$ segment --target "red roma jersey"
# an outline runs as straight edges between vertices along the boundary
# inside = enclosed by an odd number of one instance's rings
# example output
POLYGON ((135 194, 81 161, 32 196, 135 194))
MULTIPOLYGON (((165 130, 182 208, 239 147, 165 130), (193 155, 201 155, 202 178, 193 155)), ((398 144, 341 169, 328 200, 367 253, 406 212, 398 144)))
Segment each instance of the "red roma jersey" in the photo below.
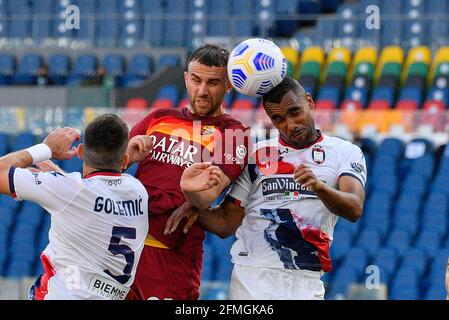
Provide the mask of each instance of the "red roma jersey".
POLYGON ((145 186, 149 196, 149 217, 150 221, 149 234, 170 248, 185 253, 201 250, 204 237, 204 229, 197 224, 194 225, 187 235, 183 235, 182 230, 185 220, 178 228, 176 232, 169 236, 163 234, 166 222, 171 213, 186 201, 179 185, 183 170, 193 163, 210 161, 219 166, 232 182, 241 174, 247 162, 250 144, 249 129, 227 114, 215 117, 204 117, 193 115, 187 107, 182 109, 162 109, 151 113, 141 121, 135 125, 130 134, 130 138, 139 135, 148 135, 152 140, 153 146, 149 157, 138 165, 136 176, 145 186))

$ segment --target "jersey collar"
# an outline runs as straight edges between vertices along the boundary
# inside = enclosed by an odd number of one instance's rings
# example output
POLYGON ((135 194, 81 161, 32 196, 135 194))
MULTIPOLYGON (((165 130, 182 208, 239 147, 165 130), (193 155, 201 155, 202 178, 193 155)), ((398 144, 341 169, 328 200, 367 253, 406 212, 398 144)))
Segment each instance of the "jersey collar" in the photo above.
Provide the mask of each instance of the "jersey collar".
POLYGON ((316 130, 318 137, 317 139, 305 146, 301 148, 298 148, 284 141, 280 135, 279 136, 279 143, 284 146, 298 150, 306 149, 317 143, 321 142, 324 138, 324 137, 319 129, 316 129, 316 130))
POLYGON ((82 178, 87 179, 96 176, 109 176, 113 177, 120 176, 123 174, 119 171, 115 170, 109 170, 103 169, 105 170, 98 170, 94 171, 87 175, 82 178))

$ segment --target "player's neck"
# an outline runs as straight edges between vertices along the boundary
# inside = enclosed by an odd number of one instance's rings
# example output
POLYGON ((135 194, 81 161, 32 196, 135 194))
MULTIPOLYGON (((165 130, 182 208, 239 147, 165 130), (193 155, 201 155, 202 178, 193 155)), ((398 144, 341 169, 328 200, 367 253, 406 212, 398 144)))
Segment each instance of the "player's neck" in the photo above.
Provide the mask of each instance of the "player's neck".
POLYGON ((196 113, 193 108, 189 105, 188 104, 188 109, 190 112, 192 114, 196 116, 205 117, 217 117, 222 115, 225 113, 222 105, 212 112, 208 114, 203 115, 201 114, 196 113))
POLYGON ((115 168, 107 169, 103 169, 91 167, 87 165, 83 165, 83 177, 85 177, 97 172, 113 172, 117 173, 122 172, 118 169, 113 169, 115 168))

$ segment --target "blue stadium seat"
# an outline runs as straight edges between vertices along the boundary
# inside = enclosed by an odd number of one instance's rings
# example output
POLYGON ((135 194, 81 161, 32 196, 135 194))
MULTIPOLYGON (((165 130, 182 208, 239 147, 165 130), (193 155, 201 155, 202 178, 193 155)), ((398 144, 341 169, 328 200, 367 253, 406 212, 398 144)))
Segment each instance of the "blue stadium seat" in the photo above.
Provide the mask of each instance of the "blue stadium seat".
POLYGON ((398 264, 398 255, 395 249, 389 248, 381 248, 376 253, 373 260, 373 264, 378 266, 381 272, 381 282, 388 284, 390 278, 392 274, 396 273, 396 268, 398 264))
POLYGON ((422 92, 418 88, 410 87, 405 87, 400 91, 398 100, 400 101, 405 100, 411 100, 416 102, 418 104, 416 105, 421 105, 422 101, 422 92))
POLYGON ((437 85, 437 86, 430 88, 427 92, 427 94, 426 99, 429 100, 442 101, 446 107, 449 105, 449 93, 447 90, 447 82, 445 81, 440 81, 437 85), (439 83, 439 85, 443 86, 441 88, 437 87, 439 83))
POLYGON ((445 287, 443 283, 439 283, 434 285, 427 290, 424 299, 427 300, 445 300, 447 295, 447 293, 445 287))
POLYGON ((418 174, 423 175, 425 179, 429 179, 433 174, 434 173, 435 161, 434 155, 432 153, 428 153, 423 156, 419 158, 414 160, 411 166, 411 174, 418 174))
POLYGON ((30 1, 26 0, 15 0, 13 1, 5 1, 6 11, 10 14, 14 15, 15 14, 27 14, 31 13, 30 1))
POLYGON ((84 12, 89 14, 80 14, 80 28, 75 30, 73 34, 77 41, 81 41, 83 44, 90 45, 95 45, 95 40, 96 24, 94 19, 97 9, 95 1, 87 0, 78 0, 77 5, 79 8, 80 12, 84 12))
POLYGON ((424 249, 428 256, 433 257, 434 257, 440 248, 441 242, 441 235, 440 235, 432 230, 424 230, 423 232, 419 234, 418 238, 415 243, 415 247, 424 249))
POLYGON ((369 256, 373 256, 377 251, 379 247, 381 242, 381 238, 378 231, 372 230, 363 230, 360 235, 358 239, 354 242, 358 245, 357 246, 363 249, 367 252, 369 256))
POLYGON ((69 56, 62 54, 53 54, 48 57, 48 61, 49 77, 58 85, 64 85, 67 77, 70 71, 70 60, 69 56))
POLYGON ((315 42, 316 40, 316 45, 321 45, 325 48, 327 48, 331 46, 337 29, 336 27, 336 23, 334 20, 322 18, 318 18, 315 31, 316 33, 315 42))
POLYGON ((391 106, 394 104, 395 98, 394 92, 393 88, 385 87, 380 87, 378 86, 373 89, 371 100, 372 101, 382 100, 387 101, 389 106, 391 106))
POLYGON ((403 254, 404 258, 401 264, 401 268, 407 268, 414 269, 419 277, 423 276, 427 266, 427 255, 425 251, 423 249, 419 248, 412 248, 405 252, 403 254))
POLYGON ((427 190, 428 183, 428 179, 424 177, 420 174, 411 172, 411 173, 407 175, 402 184, 401 189, 400 191, 401 195, 409 195, 407 196, 413 195, 413 197, 417 197, 417 198, 421 199, 428 189, 427 190))
POLYGON ((251 0, 242 0, 240 1, 235 1, 231 2, 231 13, 235 18, 235 23, 233 26, 235 33, 237 37, 252 36, 254 32, 255 22, 250 16, 255 13, 255 8, 251 0))
POLYGON ((31 265, 29 262, 23 261, 12 261, 9 265, 5 273, 6 276, 12 278, 20 278, 25 276, 29 276, 31 272, 31 265))
POLYGON ((401 253, 406 251, 410 246, 411 240, 411 235, 406 231, 393 229, 388 238, 386 241, 385 246, 386 248, 390 248, 396 250, 397 253, 401 253))
POLYGON ((97 12, 100 16, 99 20, 96 21, 97 33, 96 41, 98 46, 105 47, 114 47, 116 43, 119 36, 119 29, 120 21, 114 18, 118 11, 118 7, 117 0, 97 0, 97 12))
POLYGON ((5 133, 0 133, 0 157, 8 153, 9 149, 9 135, 5 133))
POLYGON ((16 222, 17 226, 24 225, 26 225, 35 228, 40 225, 42 218, 43 211, 41 207, 35 203, 28 201, 24 201, 20 210, 17 217, 17 221, 16 222))
POLYGON ((348 265, 353 266, 357 273, 364 272, 367 266, 368 259, 369 257, 367 253, 364 249, 357 247, 353 247, 349 249, 343 262, 343 266, 348 265))
POLYGON ((173 103, 173 105, 177 105, 179 98, 179 90, 177 86, 171 85, 168 85, 161 87, 158 93, 157 98, 158 99, 168 99, 172 101, 173 103))
POLYGON ((97 60, 96 55, 84 54, 78 56, 75 61, 72 71, 67 80, 67 84, 71 85, 75 84, 76 85, 81 83, 85 79, 90 76, 94 76, 97 71, 97 60))
POLYGON ((158 70, 162 69, 164 67, 179 67, 180 65, 180 57, 177 55, 164 55, 159 58, 157 69, 158 70))
POLYGON ((438 284, 445 282, 441 279, 444 279, 445 275, 446 267, 447 263, 447 259, 449 256, 449 248, 446 244, 446 246, 444 249, 440 249, 433 259, 431 261, 430 269, 427 277, 429 285, 438 284))
POLYGON ((212 281, 214 276, 215 264, 214 265, 215 257, 215 252, 213 247, 209 242, 205 241, 203 245, 203 264, 201 278, 202 281, 212 281))
POLYGON ((330 250, 330 255, 333 261, 334 260, 339 260, 344 257, 351 246, 353 237, 351 232, 347 230, 337 230, 334 232, 334 236, 330 250))
POLYGON ((17 71, 12 78, 12 83, 19 85, 29 85, 36 84, 38 74, 39 70, 42 65, 42 57, 38 54, 29 53, 31 54, 26 54, 22 57, 21 62, 17 71))
POLYGON ((120 34, 119 27, 119 22, 114 19, 100 19, 96 24, 96 42, 97 46, 102 47, 106 47, 111 48, 115 47, 120 34))
POLYGON ((107 54, 102 60, 102 65, 105 69, 107 73, 113 76, 122 76, 124 71, 125 63, 123 56, 122 56, 118 54, 107 54))
POLYGON ((143 0, 142 7, 143 13, 145 16, 145 20, 144 25, 146 29, 144 31, 144 40, 152 45, 150 46, 158 47, 162 45, 163 35, 164 31, 163 24, 163 18, 159 17, 164 14, 163 1, 159 0, 143 0))
POLYGON ((137 83, 141 83, 142 81, 150 76, 153 70, 153 61, 151 57, 145 54, 139 54, 132 57, 129 61, 127 70, 121 80, 122 86, 127 87, 131 86, 137 83))
POLYGON ((36 138, 32 133, 24 132, 25 133, 18 134, 13 140, 11 147, 11 152, 16 151, 27 148, 35 144, 36 140, 36 138))
POLYGON ((401 158, 404 151, 404 143, 400 140, 396 138, 385 138, 381 143, 378 149, 378 156, 381 155, 387 155, 397 159, 401 158))
POLYGON ((346 231, 350 233, 352 237, 355 237, 357 235, 361 224, 359 222, 355 223, 349 222, 348 220, 341 218, 342 219, 339 218, 336 225, 335 230, 335 232, 336 234, 341 231, 346 231))
POLYGON ((347 87, 345 91, 345 95, 344 100, 348 100, 355 101, 359 102, 363 108, 367 106, 368 100, 367 88, 357 88, 353 86, 350 87, 347 87))
POLYGON ((62 160, 61 167, 65 172, 78 172, 82 173, 82 160, 81 160, 76 156, 71 159, 63 161, 62 160))
MULTIPOLYGON (((143 25, 143 20, 139 18, 128 18, 125 12, 125 21, 121 21, 121 26, 119 27, 120 33, 120 46, 125 46, 123 47, 129 48, 134 47, 142 43, 143 37, 144 26, 143 25)), ((132 14, 127 14, 130 16, 134 15, 136 16, 140 14, 140 11, 132 14)))
POLYGON ((96 41, 98 46, 105 47, 111 47, 115 46, 117 39, 119 35, 119 27, 120 23, 118 19, 115 19, 118 9, 117 0, 97 0, 97 12, 100 16, 100 19, 96 21, 97 32, 97 36, 96 41))
POLYGON ((333 279, 332 283, 330 285, 330 290, 326 294, 326 299, 333 299, 337 298, 337 295, 343 294, 344 296, 347 292, 348 286, 351 284, 358 283, 358 277, 359 271, 350 265, 345 265, 336 270, 333 279))
POLYGON ((388 195, 395 196, 398 190, 399 183, 398 178, 396 175, 384 174, 375 177, 375 182, 376 182, 373 186, 373 190, 376 192, 384 192, 388 195))
POLYGON ((340 100, 340 91, 338 88, 332 87, 322 87, 319 92, 317 100, 329 100, 333 102, 336 107, 339 104, 340 100))
POLYGON ((205 294, 200 298, 203 300, 227 300, 229 296, 229 289, 224 287, 225 286, 219 286, 221 287, 217 287, 209 288, 205 294))
POLYGON ((429 41, 428 32, 431 27, 427 19, 421 18, 415 19, 406 19, 403 23, 403 34, 402 45, 405 49, 409 49, 421 45, 429 45, 429 41))
POLYGON ((14 56, 9 54, 2 53, 1 55, 0 53, 0 85, 7 85, 11 84, 11 79, 15 71, 16 67, 16 61, 14 56))
POLYGON ((337 34, 338 38, 340 38, 343 45, 344 46, 352 50, 354 49, 355 45, 355 39, 358 38, 361 29, 365 28, 364 23, 354 18, 358 16, 361 12, 361 7, 359 3, 353 3, 351 4, 343 5, 338 8, 337 13, 338 20, 337 25, 337 34))

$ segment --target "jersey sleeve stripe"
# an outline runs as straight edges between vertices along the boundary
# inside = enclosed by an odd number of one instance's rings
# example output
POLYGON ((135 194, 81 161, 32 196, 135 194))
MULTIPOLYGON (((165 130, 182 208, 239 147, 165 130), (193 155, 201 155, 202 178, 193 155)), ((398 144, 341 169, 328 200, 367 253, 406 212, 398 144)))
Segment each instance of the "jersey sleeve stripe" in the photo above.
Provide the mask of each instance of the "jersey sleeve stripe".
POLYGON ((14 176, 15 170, 16 168, 12 166, 9 171, 9 185, 11 196, 14 198, 18 197, 17 196, 15 189, 14 182, 14 176))
POLYGON ((228 196, 228 199, 233 203, 238 206, 242 206, 241 200, 239 200, 231 196, 228 196))
POLYGON ((353 174, 349 173, 342 173, 340 176, 340 177, 345 176, 349 176, 354 178, 359 181, 362 185, 363 188, 365 188, 365 184, 360 177, 357 176, 353 174))

